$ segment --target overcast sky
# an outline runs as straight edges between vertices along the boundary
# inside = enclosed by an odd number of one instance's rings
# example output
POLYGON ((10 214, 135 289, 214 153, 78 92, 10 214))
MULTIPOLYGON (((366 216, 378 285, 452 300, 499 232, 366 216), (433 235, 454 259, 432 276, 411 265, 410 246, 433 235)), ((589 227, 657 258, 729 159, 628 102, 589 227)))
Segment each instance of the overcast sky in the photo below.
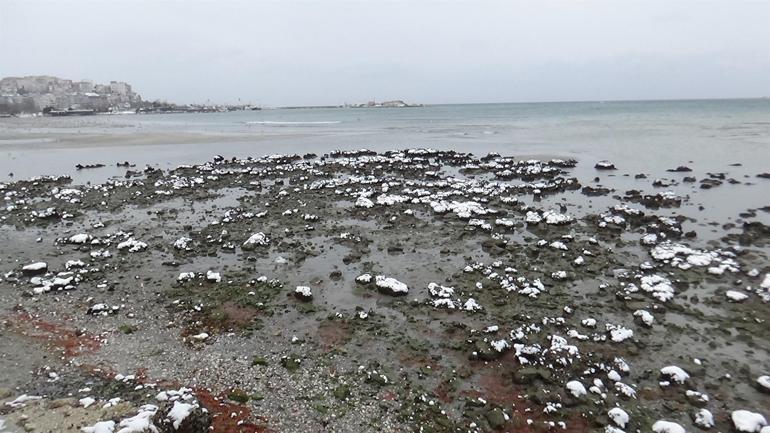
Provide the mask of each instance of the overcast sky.
POLYGON ((326 104, 393 99, 427 103, 642 99, 770 96, 770 3, 766 1, 604 0, 460 1, 338 1, 157 1, 0 0, 0 76, 48 74, 73 79, 129 81, 146 99, 164 99, 175 102, 250 102, 268 106, 326 104))

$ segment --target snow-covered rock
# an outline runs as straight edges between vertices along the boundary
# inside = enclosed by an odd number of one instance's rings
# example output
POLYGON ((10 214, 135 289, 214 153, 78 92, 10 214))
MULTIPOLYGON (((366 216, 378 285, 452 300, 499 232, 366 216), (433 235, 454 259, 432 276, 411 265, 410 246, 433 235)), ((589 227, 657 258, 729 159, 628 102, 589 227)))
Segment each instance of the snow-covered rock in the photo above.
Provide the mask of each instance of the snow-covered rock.
POLYGON ((402 296, 408 294, 408 287, 406 284, 399 281, 394 278, 377 275, 375 278, 375 283, 381 292, 387 294, 394 296, 402 296))
POLYGON ((245 251, 251 251, 255 250, 259 246, 267 246, 271 240, 263 233, 259 232, 251 235, 242 245, 242 249, 245 251))
POLYGON ((92 238, 92 236, 87 234, 77 234, 68 238, 68 242, 74 244, 84 244, 90 242, 92 238))
POLYGON ((196 275, 194 272, 181 272, 177 278, 178 281, 188 281, 194 279, 196 275))
POLYGON ((110 420, 106 421, 102 421, 98 422, 91 426, 82 427, 81 430, 84 433, 113 433, 116 425, 114 421, 110 420))
POLYGON ((363 196, 359 196, 355 203, 355 207, 362 208, 371 208, 374 206, 374 202, 371 200, 363 196))
POLYGON ((613 342, 619 343, 633 337, 634 334, 632 330, 629 329, 622 326, 617 326, 609 324, 606 324, 606 328, 610 333, 610 337, 613 342))
POLYGON ((640 285, 641 289, 650 294, 655 298, 663 302, 670 300, 675 295, 675 290, 670 280, 664 277, 657 275, 650 275, 641 277, 640 285))
POLYGON ((150 432, 157 430, 152 422, 152 418, 158 410, 158 407, 153 405, 143 405, 135 416, 121 420, 118 426, 120 428, 117 433, 139 433, 150 432))
POLYGON ((482 308, 473 298, 469 298, 463 305, 463 309, 466 311, 470 311, 471 312, 481 310, 482 308))
POLYGON ((663 420, 658 420, 653 424, 652 428, 653 432, 658 433, 686 433, 686 430, 680 425, 674 422, 663 420))
POLYGON ((725 295, 730 301, 737 302, 741 302, 747 299, 748 299, 749 296, 745 293, 739 291, 733 290, 727 290, 725 294, 725 295))
POLYGON ((372 277, 371 274, 366 273, 359 276, 355 279, 357 283, 364 284, 368 284, 372 281, 372 277))
POLYGON ((497 352, 502 352, 507 349, 511 347, 507 340, 503 339, 500 340, 495 340, 490 342, 490 346, 497 352))
POLYGON ((221 282, 222 278, 220 273, 211 271, 212 270, 208 270, 206 274, 206 279, 209 281, 218 283, 221 282))
POLYGON ((637 310, 632 314, 636 317, 639 317, 643 324, 648 327, 652 327, 654 323, 654 317, 652 314, 645 310, 637 310))
POLYGON ((48 268, 48 264, 45 262, 36 262, 23 266, 22 269, 23 273, 30 275, 42 273, 46 272, 48 268))
POLYGON ((172 422, 172 425, 175 430, 178 430, 183 421, 190 415, 197 406, 193 404, 175 401, 173 406, 167 415, 167 419, 172 422))
POLYGON ((136 240, 134 238, 130 238, 122 242, 117 245, 117 249, 121 251, 126 250, 129 252, 138 252, 146 249, 148 245, 144 242, 136 240))
POLYGON ((660 372, 662 375, 672 380, 677 383, 682 384, 689 379, 689 375, 686 371, 681 368, 677 366, 671 365, 673 366, 668 366, 661 369, 660 372))
POLYGON ((311 300, 313 296, 311 288, 307 286, 298 286, 295 288, 294 295, 295 297, 301 300, 307 301, 311 300))
POLYGON ((581 382, 576 380, 568 381, 565 386, 572 395, 577 398, 587 395, 587 391, 585 387, 581 382))
POLYGON ((617 426, 621 428, 625 428, 630 419, 630 418, 627 412, 621 408, 615 407, 608 411, 608 416, 617 426))
POLYGON ((756 382, 760 387, 762 389, 766 392, 770 392, 770 375, 764 375, 757 378, 756 382))
POLYGON ((191 244, 193 240, 191 238, 187 237, 181 237, 175 241, 173 245, 174 248, 179 250, 186 251, 190 251, 191 249, 190 244, 191 244))
POLYGON ((543 218, 536 212, 532 211, 528 211, 525 217, 525 221, 530 224, 537 224, 541 222, 543 218))
POLYGON ((758 433, 761 429, 767 425, 767 421, 763 415, 746 410, 736 410, 731 413, 731 418, 735 428, 738 432, 754 433, 758 433))
POLYGON ((567 276, 568 276, 566 271, 561 270, 559 271, 553 272, 551 275, 552 278, 556 280, 563 280, 567 278, 567 276))
POLYGON ((694 414, 694 423, 699 427, 706 429, 712 428, 715 424, 713 414, 708 410, 703 408, 694 414))
POLYGON ((543 213, 543 218, 547 224, 552 225, 563 225, 571 223, 575 219, 569 215, 558 213, 559 212, 549 210, 543 213))

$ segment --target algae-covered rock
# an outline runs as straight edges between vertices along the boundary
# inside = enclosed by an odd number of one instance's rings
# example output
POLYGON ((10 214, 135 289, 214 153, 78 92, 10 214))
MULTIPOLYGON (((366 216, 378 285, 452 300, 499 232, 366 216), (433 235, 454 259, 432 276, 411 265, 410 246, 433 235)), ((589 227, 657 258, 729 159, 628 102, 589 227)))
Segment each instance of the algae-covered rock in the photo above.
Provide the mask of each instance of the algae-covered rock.
POLYGON ((350 387, 347 385, 338 385, 333 391, 333 394, 336 398, 340 400, 344 400, 348 398, 350 395, 350 387))
POLYGON ((507 421, 505 415, 502 410, 498 408, 494 408, 486 413, 485 417, 491 428, 497 430, 501 430, 505 425, 507 421))
POLYGON ((518 384, 530 384, 538 380, 541 380, 545 382, 550 382, 552 379, 552 373, 549 369, 540 367, 524 367, 515 371, 513 377, 514 382, 518 384))

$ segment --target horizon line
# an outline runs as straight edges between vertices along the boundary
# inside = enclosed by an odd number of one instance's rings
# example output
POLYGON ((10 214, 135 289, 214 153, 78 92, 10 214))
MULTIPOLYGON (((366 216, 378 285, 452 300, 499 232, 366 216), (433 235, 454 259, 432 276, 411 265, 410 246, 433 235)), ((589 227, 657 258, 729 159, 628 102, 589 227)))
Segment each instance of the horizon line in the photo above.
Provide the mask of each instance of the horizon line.
MULTIPOLYGON (((418 108, 428 106, 467 105, 484 105, 507 104, 544 104, 567 103, 606 103, 629 102, 676 102, 699 101, 724 101, 747 100, 759 100, 770 99, 770 96, 753 96, 751 97, 703 97, 681 98, 628 99, 624 99, 566 100, 528 101, 483 102, 451 102, 429 103, 422 103, 416 102, 408 107, 359 107, 362 108, 418 108)), ((262 106, 262 108, 272 109, 301 108, 359 108, 357 107, 346 107, 348 103, 341 104, 293 105, 267 106, 262 106)))

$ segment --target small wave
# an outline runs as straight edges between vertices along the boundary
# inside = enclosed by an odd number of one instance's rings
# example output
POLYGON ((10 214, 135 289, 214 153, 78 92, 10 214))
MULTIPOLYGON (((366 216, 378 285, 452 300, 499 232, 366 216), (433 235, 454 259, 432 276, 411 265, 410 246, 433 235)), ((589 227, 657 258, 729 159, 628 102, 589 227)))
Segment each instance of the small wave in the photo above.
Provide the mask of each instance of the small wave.
POLYGON ((319 125, 338 124, 342 121, 338 121, 333 121, 249 121, 245 124, 254 125, 261 125, 284 126, 308 126, 319 125))

